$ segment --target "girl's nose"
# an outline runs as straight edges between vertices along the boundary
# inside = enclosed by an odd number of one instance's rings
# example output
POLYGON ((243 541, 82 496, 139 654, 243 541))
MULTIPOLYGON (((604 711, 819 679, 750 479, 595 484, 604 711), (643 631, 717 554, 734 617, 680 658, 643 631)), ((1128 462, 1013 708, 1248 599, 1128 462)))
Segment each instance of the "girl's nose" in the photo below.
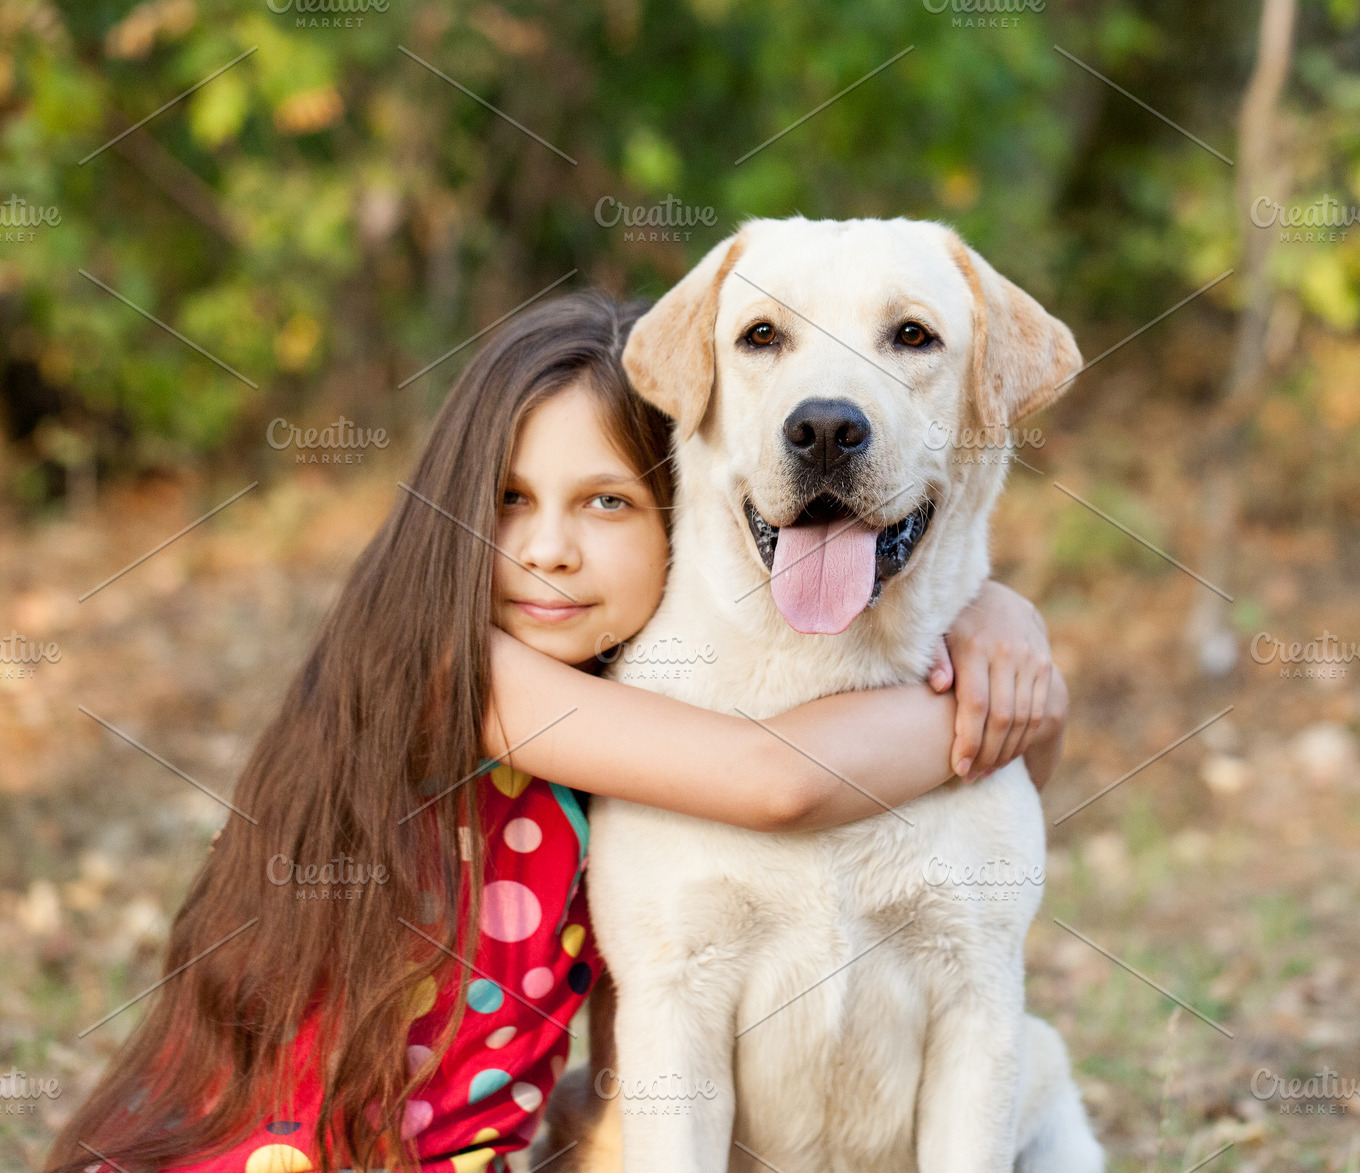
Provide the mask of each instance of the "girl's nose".
POLYGON ((573 572, 579 569, 581 560, 579 545, 561 516, 541 515, 532 522, 532 528, 520 553, 521 561, 539 571, 573 572))

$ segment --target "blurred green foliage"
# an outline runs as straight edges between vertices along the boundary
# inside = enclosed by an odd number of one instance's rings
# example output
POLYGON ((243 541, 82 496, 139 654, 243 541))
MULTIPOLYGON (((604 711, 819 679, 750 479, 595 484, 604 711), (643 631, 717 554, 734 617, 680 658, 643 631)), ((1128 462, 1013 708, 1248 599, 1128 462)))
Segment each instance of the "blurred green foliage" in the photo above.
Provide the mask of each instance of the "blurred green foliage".
MULTIPOLYGON (((1054 51, 1058 44, 1232 157, 1236 115, 1255 52, 1257 7, 1234 0, 1048 0, 993 28, 931 0, 858 0, 854 3, 716 0, 493 3, 482 0, 0 0, 0 201, 13 197, 60 216, 17 242, 0 235, 0 359, 11 456, 1 491, 37 503, 62 489, 61 472, 83 463, 104 472, 259 449, 268 418, 339 402, 374 426, 418 423, 449 384, 454 362, 397 391, 403 379, 568 270, 617 293, 661 290, 745 216, 911 216, 943 219, 1069 321, 1147 320, 1236 261, 1247 223, 1235 205, 1233 169, 1054 51), (717 222, 653 241, 598 222, 599 200, 646 206, 672 195, 687 208, 714 207, 717 222), (79 275, 82 268, 259 385, 254 390, 79 275), (738 166, 734 161, 908 46, 910 52, 738 166), (576 160, 574 166, 399 50, 401 45, 576 160), (250 55, 87 162, 102 144, 248 50, 250 55)), ((1295 203, 1326 195, 1360 204, 1360 1, 1304 0, 1290 101, 1298 159, 1295 203)), ((1277 250, 1278 279, 1328 329, 1351 330, 1360 316, 1360 233, 1335 246, 1277 250)), ((1194 312, 1232 309, 1231 282, 1194 312)))

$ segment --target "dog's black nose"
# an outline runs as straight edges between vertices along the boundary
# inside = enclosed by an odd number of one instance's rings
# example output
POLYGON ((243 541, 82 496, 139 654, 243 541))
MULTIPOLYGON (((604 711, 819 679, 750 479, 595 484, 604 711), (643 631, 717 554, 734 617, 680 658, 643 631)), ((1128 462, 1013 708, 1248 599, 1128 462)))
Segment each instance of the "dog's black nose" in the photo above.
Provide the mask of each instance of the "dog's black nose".
POLYGON ((807 399, 800 403, 785 420, 783 430, 789 450, 818 473, 825 475, 846 459, 865 448, 870 438, 870 422, 861 410, 849 401, 841 399, 807 399))

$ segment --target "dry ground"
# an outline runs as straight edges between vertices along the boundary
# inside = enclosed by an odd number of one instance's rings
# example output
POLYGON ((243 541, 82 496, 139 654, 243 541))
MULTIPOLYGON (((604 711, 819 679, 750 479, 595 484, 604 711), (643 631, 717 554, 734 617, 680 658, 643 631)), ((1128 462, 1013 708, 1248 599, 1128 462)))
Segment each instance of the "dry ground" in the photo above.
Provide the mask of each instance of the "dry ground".
MULTIPOLYGON (((1240 535, 1231 584, 1243 655, 1228 675, 1209 682, 1195 674, 1181 635, 1201 585, 1135 545, 1050 485, 1054 475, 1083 495, 1122 485, 1104 507, 1156 530, 1157 539, 1193 563, 1196 464, 1182 413, 1151 400, 1137 413, 1073 414, 1029 460, 1042 474, 1016 467, 995 526, 997 574, 1042 603, 1073 698, 1067 758, 1043 798, 1054 819, 1229 705, 1233 712, 1051 831, 1046 899, 1029 941, 1030 1005, 1062 1029, 1114 1170, 1184 1170, 1231 1141, 1208 1170, 1360 1170, 1360 1098, 1261 1098, 1252 1092, 1326 1069, 1360 1080, 1360 801, 1358 661, 1338 680, 1281 679, 1278 664, 1255 664, 1245 646, 1256 630, 1304 642, 1323 631, 1360 642, 1360 540, 1343 526, 1296 518, 1251 520, 1240 535), (1229 1038, 1056 924, 1057 917, 1231 1033, 1229 1038)), ((138 1015, 134 1008, 84 1037, 77 1033, 156 980, 166 926, 224 813, 222 807, 100 726, 83 708, 139 740, 204 784, 226 793, 351 561, 391 506, 405 462, 386 467, 290 469, 86 601, 75 598, 247 483, 160 480, 104 491, 96 515, 57 518, 0 532, 0 612, 5 630, 58 642, 61 657, 22 679, 0 679, 0 1070, 59 1082, 59 1097, 0 1102, 0 1170, 30 1170, 138 1015)))

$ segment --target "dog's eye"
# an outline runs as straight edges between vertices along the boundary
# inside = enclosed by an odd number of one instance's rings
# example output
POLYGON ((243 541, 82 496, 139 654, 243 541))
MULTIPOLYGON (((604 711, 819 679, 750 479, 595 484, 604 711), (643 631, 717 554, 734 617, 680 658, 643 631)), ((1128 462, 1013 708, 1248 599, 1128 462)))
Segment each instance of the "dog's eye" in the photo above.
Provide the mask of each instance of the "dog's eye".
POLYGON ((772 324, 765 322, 759 322, 752 326, 744 335, 744 340, 754 346, 764 347, 770 345, 775 341, 776 331, 772 324))
POLYGON ((919 323, 914 321, 908 321, 899 329, 896 340, 899 344, 914 348, 920 348, 928 345, 934 336, 923 326, 919 323))

